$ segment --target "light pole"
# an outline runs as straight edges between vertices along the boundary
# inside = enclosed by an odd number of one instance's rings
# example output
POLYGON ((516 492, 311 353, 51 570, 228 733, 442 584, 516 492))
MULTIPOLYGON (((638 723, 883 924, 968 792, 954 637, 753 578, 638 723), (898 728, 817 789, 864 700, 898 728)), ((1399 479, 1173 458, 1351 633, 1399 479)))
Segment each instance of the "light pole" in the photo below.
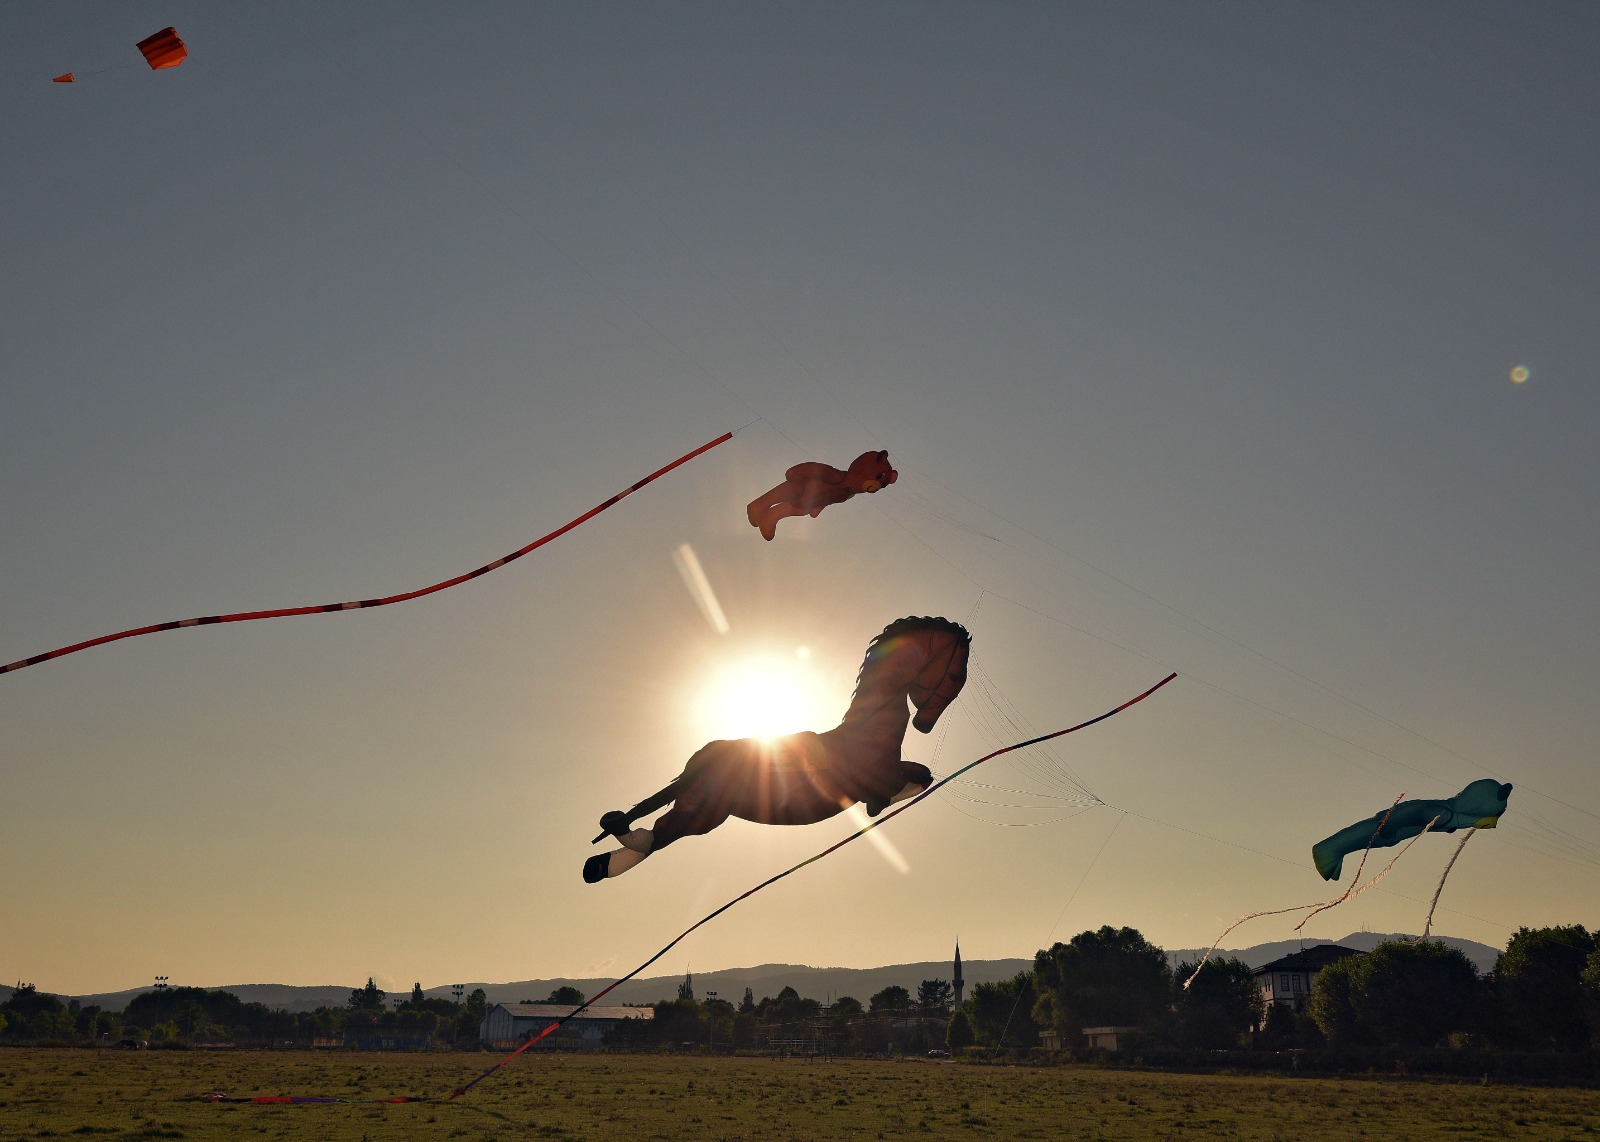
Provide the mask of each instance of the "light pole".
POLYGON ((154 982, 154 990, 157 995, 155 1021, 157 1026, 160 1026, 161 998, 169 986, 169 977, 165 975, 156 975, 154 982))

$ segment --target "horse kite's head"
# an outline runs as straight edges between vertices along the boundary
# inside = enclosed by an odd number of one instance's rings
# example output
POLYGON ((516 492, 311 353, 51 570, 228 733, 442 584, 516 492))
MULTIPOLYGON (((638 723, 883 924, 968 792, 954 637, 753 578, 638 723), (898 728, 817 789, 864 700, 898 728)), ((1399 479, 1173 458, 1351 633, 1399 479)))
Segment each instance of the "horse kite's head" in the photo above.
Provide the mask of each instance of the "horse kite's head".
POLYGON ((892 660, 904 673, 908 696, 918 712, 911 724, 921 733, 930 733, 947 707, 957 698, 966 683, 971 637, 965 626, 940 617, 906 617, 890 624, 871 642, 862 671, 862 681, 874 661, 886 664, 892 660))

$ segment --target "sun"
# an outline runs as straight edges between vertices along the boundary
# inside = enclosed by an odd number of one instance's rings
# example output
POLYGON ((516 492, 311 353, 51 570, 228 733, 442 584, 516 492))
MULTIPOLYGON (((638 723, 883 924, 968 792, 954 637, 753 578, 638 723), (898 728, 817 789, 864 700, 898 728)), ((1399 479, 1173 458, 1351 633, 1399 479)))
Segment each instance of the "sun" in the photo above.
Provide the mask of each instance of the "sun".
POLYGON ((839 697, 826 694, 809 660, 809 654, 803 646, 791 655, 771 653, 750 655, 725 665, 714 672, 704 688, 699 705, 699 722, 710 739, 772 738, 803 730, 824 730, 836 724, 842 711, 839 697))

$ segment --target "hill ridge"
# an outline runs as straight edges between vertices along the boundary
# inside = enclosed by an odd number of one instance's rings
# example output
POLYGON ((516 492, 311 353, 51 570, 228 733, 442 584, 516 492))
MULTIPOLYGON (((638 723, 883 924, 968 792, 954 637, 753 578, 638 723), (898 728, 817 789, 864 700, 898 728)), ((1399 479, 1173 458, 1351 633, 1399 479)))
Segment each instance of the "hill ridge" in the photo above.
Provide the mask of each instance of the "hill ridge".
MULTIPOLYGON (((694 994, 703 1000, 710 992, 737 1004, 748 986, 757 1000, 791 986, 804 997, 827 1001, 848 994, 864 1002, 887 986, 902 986, 913 992, 924 979, 950 979, 952 963, 947 960, 930 960, 868 968, 820 967, 778 962, 692 974, 694 994)), ((299 985, 256 983, 206 988, 230 992, 244 1001, 292 1012, 344 1006, 352 990, 361 984, 299 985)), ((463 983, 467 994, 482 987, 491 1003, 542 1000, 558 987, 571 986, 592 997, 613 981, 610 977, 557 977, 495 983, 480 981, 463 983)), ((1333 943, 1366 951, 1385 940, 1403 938, 1403 934, 1358 932, 1336 940, 1313 938, 1269 942, 1240 949, 1217 949, 1213 956, 1237 957, 1254 968, 1304 947, 1333 943)), ((661 975, 628 981, 606 996, 607 1003, 645 1004, 676 997, 682 975, 661 975)), ((966 987, 1008 979, 1032 967, 1032 957, 962 960, 966 987)), ((1460 937, 1430 937, 1464 951, 1482 973, 1492 968, 1499 950, 1460 937)), ((147 986, 118 991, 72 995, 60 997, 115 1010, 151 988, 147 986)), ((1205 948, 1165 951, 1170 965, 1196 961, 1205 948)), ((451 998, 453 984, 423 989, 430 998, 451 998)), ((390 997, 400 998, 409 991, 394 991, 390 997)))

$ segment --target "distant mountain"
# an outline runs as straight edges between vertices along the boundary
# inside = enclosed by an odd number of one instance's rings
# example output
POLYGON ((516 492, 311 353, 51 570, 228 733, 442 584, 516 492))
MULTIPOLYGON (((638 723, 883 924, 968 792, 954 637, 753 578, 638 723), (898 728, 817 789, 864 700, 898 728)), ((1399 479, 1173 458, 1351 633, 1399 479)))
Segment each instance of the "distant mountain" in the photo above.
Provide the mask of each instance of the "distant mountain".
MULTIPOLYGON (((1382 942, 1414 938, 1406 934, 1357 932, 1335 941, 1316 939, 1274 941, 1237 950, 1219 949, 1212 953, 1213 958, 1239 958, 1253 968, 1309 947, 1332 943, 1362 951, 1369 951, 1382 942)), ((1492 970, 1501 951, 1478 942, 1456 937, 1430 936, 1430 941, 1437 941, 1460 950, 1473 962, 1481 974, 1492 970)), ((1166 951, 1169 963, 1174 967, 1183 962, 1196 963, 1205 952, 1206 948, 1166 951)))
MULTIPOLYGON (((896 984, 913 993, 924 979, 951 979, 951 961, 930 961, 865 969, 817 968, 800 965, 773 964, 693 974, 692 984, 697 998, 703 1000, 713 991, 719 998, 738 1004, 748 986, 757 1001, 791 986, 804 997, 827 1001, 848 994, 866 1003, 874 993, 896 984)), ((211 989, 230 992, 245 1002, 261 1002, 270 1008, 294 1012, 345 1005, 354 986, 298 986, 270 984, 243 984, 211 989)), ((503 983, 464 982, 465 994, 482 987, 491 1003, 542 1000, 558 987, 572 986, 591 998, 612 982, 612 978, 568 978, 564 977, 503 983)), ((622 984, 606 996, 606 1003, 645 1004, 676 998, 682 975, 645 977, 622 984)), ((963 960, 963 976, 967 986, 1006 979, 1031 968, 1032 959, 963 960)), ((151 989, 144 987, 124 991, 67 997, 113 1010, 123 1009, 131 998, 151 989)), ((430 998, 452 998, 453 988, 449 985, 423 989, 430 998)), ((408 990, 390 993, 393 999, 409 995, 408 990)))
MULTIPOLYGON (((921 981, 952 978, 952 961, 929 961, 865 969, 819 968, 800 965, 774 964, 693 974, 692 985, 697 998, 703 1000, 713 991, 718 998, 739 1004, 747 987, 756 999, 776 995, 785 987, 793 987, 801 996, 827 1002, 842 996, 853 996, 865 1004, 872 995, 890 986, 902 986, 914 994, 921 981)), ((610 979, 551 979, 499 984, 467 984, 467 991, 483 986, 491 1003, 543 999, 559 986, 572 986, 591 997, 610 984, 610 979)), ((647 1003, 676 998, 683 976, 673 975, 628 981, 606 996, 607 1003, 647 1003)), ((968 988, 979 982, 996 982, 1032 968, 1032 959, 963 960, 963 978, 968 988)), ((450 988, 426 990, 428 994, 449 995, 450 988)))
MULTIPOLYGON (((294 1012, 315 1010, 319 1007, 342 1007, 347 1003, 353 987, 330 985, 302 986, 275 984, 241 984, 205 989, 226 991, 239 997, 242 1002, 259 1002, 271 1009, 294 1012)), ((107 1010, 122 1010, 135 997, 152 989, 148 986, 115 992, 91 994, 64 998, 76 998, 83 1006, 96 1005, 107 1010)), ((449 988, 441 989, 448 995, 449 988)))
MULTIPOLYGON (((703 1000, 711 993, 738 1005, 748 987, 757 1001, 792 986, 801 996, 826 1001, 849 995, 865 1003, 874 994, 889 986, 902 986, 914 994, 922 980, 951 979, 951 961, 928 961, 864 969, 811 967, 801 965, 773 964, 693 974, 692 984, 696 997, 703 1000)), ((344 1006, 354 985, 298 986, 275 984, 241 984, 221 987, 246 1002, 259 1002, 273 1009, 295 1012, 344 1006)), ((464 982, 465 994, 482 987, 491 1003, 542 1000, 559 987, 572 986, 591 998, 612 982, 610 978, 553 978, 504 983, 464 982)), ((1239 949, 1217 949, 1214 956, 1239 958, 1254 968, 1305 947, 1334 943, 1364 951, 1403 935, 1359 932, 1335 941, 1316 939, 1276 941, 1239 949)), ((607 1003, 644 1004, 675 998, 683 976, 669 975, 627 981, 606 996, 607 1003)), ((963 975, 967 987, 1011 978, 1032 967, 1032 958, 963 961, 963 975)), ((1492 970, 1500 951, 1487 945, 1456 937, 1431 937, 1464 952, 1483 973, 1492 970)), ((130 999, 151 989, 145 987, 116 992, 66 997, 112 1010, 122 1010, 130 999)), ((1167 951, 1168 963, 1196 962, 1205 948, 1167 951)), ((451 998, 453 989, 450 985, 424 989, 428 997, 451 998)), ((408 995, 408 991, 391 993, 395 999, 408 995)))

